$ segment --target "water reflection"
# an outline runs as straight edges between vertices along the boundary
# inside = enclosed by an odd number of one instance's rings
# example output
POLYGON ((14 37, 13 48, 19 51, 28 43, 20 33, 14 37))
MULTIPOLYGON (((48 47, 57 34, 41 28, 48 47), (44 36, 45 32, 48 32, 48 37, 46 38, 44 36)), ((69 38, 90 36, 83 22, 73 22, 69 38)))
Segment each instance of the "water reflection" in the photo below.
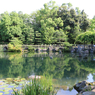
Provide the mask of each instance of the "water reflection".
MULTIPOLYGON (((95 63, 94 58, 95 60, 95 55, 89 55, 87 59, 83 59, 82 57, 78 57, 77 54, 66 53, 62 54, 56 53, 22 53, 8 53, 0 52, 0 79, 4 78, 8 78, 9 77, 14 78, 19 76, 23 77, 27 77, 32 74, 41 75, 48 75, 46 76, 52 75, 53 78, 58 80, 54 82, 57 85, 63 85, 69 87, 71 87, 76 83, 80 81, 86 80, 90 82, 95 81, 95 63), (52 55, 52 59, 50 58, 52 55)), ((73 90, 74 89, 70 90, 73 91, 73 90)))
POLYGON ((69 90, 65 91, 62 89, 60 89, 57 93, 57 95, 76 95, 77 93, 77 91, 73 89, 71 90, 73 91, 67 91, 69 90))

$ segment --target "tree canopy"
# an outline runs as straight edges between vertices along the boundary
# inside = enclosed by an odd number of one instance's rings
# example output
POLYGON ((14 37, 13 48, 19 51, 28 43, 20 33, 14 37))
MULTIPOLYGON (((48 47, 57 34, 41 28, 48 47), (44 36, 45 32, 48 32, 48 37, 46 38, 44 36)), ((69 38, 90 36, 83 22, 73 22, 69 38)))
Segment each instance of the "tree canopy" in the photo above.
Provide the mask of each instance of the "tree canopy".
POLYGON ((87 31, 87 32, 82 33, 76 37, 76 42, 84 43, 82 42, 86 43, 90 43, 93 44, 93 41, 95 41, 95 32, 91 31, 87 31))
POLYGON ((89 30, 90 31, 94 30, 94 18, 93 20, 89 20, 87 17, 87 15, 84 10, 81 11, 77 6, 75 9, 73 8, 71 3, 64 3, 60 6, 57 5, 55 1, 51 1, 49 2, 44 4, 44 7, 34 12, 29 15, 30 14, 23 14, 23 12, 19 11, 18 13, 14 11, 10 13, 6 12, 0 14, 0 42, 10 42, 10 40, 16 37, 17 38, 23 42, 23 44, 57 44, 65 42, 74 43, 76 39, 76 35, 77 36, 81 33, 83 33, 89 30))

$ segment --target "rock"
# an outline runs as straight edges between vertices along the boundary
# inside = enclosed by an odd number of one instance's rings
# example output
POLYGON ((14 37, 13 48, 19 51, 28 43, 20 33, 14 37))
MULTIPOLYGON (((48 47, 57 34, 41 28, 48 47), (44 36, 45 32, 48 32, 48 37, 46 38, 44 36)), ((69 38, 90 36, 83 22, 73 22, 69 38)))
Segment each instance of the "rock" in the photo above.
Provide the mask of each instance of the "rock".
POLYGON ((86 86, 81 90, 85 92, 86 91, 90 91, 94 89, 95 87, 90 85, 88 86, 86 86))
POLYGON ((86 86, 87 82, 85 81, 83 81, 74 85, 74 90, 75 88, 78 92, 82 91, 85 86, 86 86))
POLYGON ((95 89, 93 89, 92 92, 95 92, 95 89))
POLYGON ((29 79, 35 79, 33 78, 40 79, 41 77, 42 76, 35 75, 31 75, 30 74, 29 79))
POLYGON ((83 92, 82 95, 95 95, 95 92, 89 91, 85 91, 87 92, 83 92))
POLYGON ((84 51, 85 54, 89 54, 89 51, 87 50, 84 51))
POLYGON ((77 56, 80 57, 82 57, 82 53, 80 51, 77 56))
POLYGON ((59 48, 55 47, 57 48, 52 49, 53 52, 58 52, 59 50, 59 48))
POLYGON ((78 47, 78 52, 81 52, 82 50, 82 49, 79 45, 78 47))
POLYGON ((93 49, 92 50, 91 48, 90 53, 93 53, 93 49))
POLYGON ((50 55, 50 59, 53 59, 52 55, 51 57, 50 55))
POLYGON ((78 53, 78 48, 74 48, 76 53, 77 51, 78 53))
POLYGON ((58 49, 61 50, 63 52, 65 50, 63 49, 65 48, 61 47, 58 49))
POLYGON ((82 93, 78 93, 77 95, 82 95, 82 93))
POLYGON ((41 49, 39 48, 34 51, 39 52, 40 52, 41 49))
POLYGON ((8 50, 8 47, 6 46, 3 48, 4 52, 8 50))
POLYGON ((73 49, 72 48, 71 53, 74 53, 75 51, 75 49, 73 49))
POLYGON ((87 86, 90 85, 92 86, 95 85, 94 83, 95 83, 95 82, 91 82, 87 82, 87 86))
POLYGON ((28 50, 28 46, 27 48, 26 46, 24 50, 28 50))
POLYGON ((86 81, 81 81, 83 82, 80 82, 74 85, 74 88, 79 92, 78 95, 95 95, 95 82, 92 82, 90 83, 86 81))
POLYGON ((48 51, 52 51, 53 49, 53 47, 49 46, 47 50, 48 51))
POLYGON ((59 52, 61 55, 62 52, 59 48, 59 52))
POLYGON ((43 49, 39 51, 43 52, 46 52, 48 50, 46 49, 43 49))
POLYGON ((83 59, 87 59, 88 58, 88 54, 84 54, 83 57, 83 59))

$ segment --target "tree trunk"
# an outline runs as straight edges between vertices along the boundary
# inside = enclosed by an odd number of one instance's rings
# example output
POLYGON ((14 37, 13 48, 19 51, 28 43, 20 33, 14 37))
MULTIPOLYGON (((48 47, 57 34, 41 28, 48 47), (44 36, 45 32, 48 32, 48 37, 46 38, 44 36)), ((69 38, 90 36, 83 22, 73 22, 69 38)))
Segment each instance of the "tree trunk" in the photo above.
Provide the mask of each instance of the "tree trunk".
POLYGON ((93 51, 93 39, 91 42, 91 48, 93 51))
POLYGON ((84 42, 84 51, 85 49, 85 40, 84 42))

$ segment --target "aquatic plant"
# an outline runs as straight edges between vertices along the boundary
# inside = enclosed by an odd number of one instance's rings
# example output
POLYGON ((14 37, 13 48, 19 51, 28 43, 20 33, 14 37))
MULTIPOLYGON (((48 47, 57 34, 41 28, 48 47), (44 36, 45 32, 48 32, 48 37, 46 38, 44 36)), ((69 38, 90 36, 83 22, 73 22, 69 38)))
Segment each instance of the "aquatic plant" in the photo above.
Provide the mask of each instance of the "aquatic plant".
POLYGON ((22 91, 20 91, 16 90, 18 91, 13 90, 14 94, 12 95, 54 95, 54 90, 52 84, 52 79, 50 78, 47 79, 46 77, 42 77, 41 79, 36 79, 36 78, 31 81, 27 84, 23 85, 22 89, 20 90, 22 91))

